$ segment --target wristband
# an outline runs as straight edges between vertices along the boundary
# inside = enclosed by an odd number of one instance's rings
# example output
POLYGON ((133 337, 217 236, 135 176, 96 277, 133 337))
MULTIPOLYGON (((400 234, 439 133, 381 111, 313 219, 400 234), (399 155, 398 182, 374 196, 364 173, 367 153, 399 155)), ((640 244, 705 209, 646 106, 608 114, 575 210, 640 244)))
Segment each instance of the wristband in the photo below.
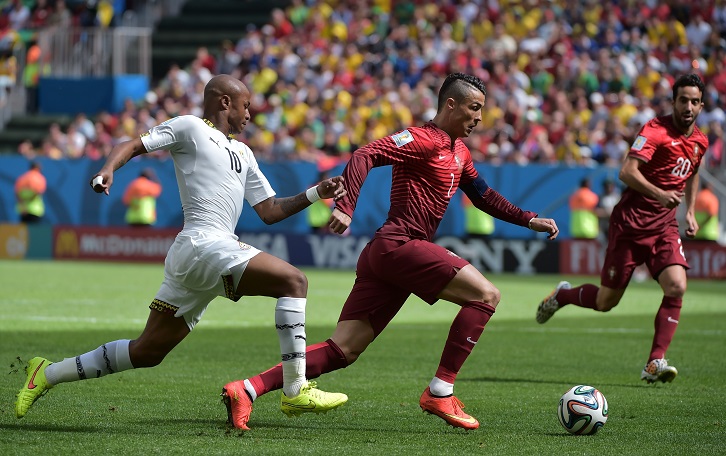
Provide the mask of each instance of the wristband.
POLYGON ((317 190, 317 186, 314 186, 310 188, 305 192, 307 199, 311 202, 309 203, 313 203, 321 199, 317 190))
POLYGON ((531 231, 532 227, 531 229, 531 224, 532 220, 535 220, 533 219, 537 217, 534 217, 530 219, 528 223, 528 227, 531 231))

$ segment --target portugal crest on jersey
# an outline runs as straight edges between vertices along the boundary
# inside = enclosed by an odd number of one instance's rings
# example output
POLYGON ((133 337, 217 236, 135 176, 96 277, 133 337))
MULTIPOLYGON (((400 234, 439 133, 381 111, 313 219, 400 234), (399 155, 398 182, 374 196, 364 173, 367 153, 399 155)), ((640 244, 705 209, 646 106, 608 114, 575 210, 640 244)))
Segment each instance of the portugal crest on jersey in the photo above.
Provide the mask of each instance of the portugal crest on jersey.
POLYGON ((699 153, 700 153, 700 149, 698 145, 695 145, 694 148, 694 157, 698 157, 699 153))

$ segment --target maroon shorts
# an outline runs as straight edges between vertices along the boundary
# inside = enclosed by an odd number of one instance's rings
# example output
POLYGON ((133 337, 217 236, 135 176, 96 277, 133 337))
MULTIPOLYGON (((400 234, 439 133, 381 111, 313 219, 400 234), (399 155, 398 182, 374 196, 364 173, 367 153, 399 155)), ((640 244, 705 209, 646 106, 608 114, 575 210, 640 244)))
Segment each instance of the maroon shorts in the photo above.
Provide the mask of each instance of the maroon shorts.
POLYGON ((682 265, 685 269, 689 268, 683 249, 681 238, 677 227, 666 227, 662 233, 645 236, 639 236, 630 229, 624 228, 617 224, 611 224, 608 237, 608 245, 601 275, 601 284, 614 289, 622 289, 626 288, 634 270, 639 264, 646 264, 652 277, 656 278, 667 267, 673 265, 682 265))
POLYGON ((339 321, 352 320, 369 320, 376 334, 380 333, 396 314, 410 295, 414 294, 429 304, 435 303, 439 294, 456 275, 458 271, 470 263, 439 245, 424 240, 413 240, 405 241, 374 238, 363 250, 358 260, 355 283, 342 309, 339 321))

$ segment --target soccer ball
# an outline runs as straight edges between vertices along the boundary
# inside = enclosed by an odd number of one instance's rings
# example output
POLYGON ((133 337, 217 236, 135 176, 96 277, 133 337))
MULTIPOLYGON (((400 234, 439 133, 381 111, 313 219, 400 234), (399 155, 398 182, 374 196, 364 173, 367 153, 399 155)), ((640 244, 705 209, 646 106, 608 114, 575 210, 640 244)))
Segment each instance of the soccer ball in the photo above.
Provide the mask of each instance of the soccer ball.
POLYGON ((577 385, 568 390, 560 399, 558 409, 558 419, 562 426, 571 434, 584 435, 590 435, 595 433, 606 423, 608 416, 608 405, 607 401, 601 392, 592 386, 582 385, 577 385))

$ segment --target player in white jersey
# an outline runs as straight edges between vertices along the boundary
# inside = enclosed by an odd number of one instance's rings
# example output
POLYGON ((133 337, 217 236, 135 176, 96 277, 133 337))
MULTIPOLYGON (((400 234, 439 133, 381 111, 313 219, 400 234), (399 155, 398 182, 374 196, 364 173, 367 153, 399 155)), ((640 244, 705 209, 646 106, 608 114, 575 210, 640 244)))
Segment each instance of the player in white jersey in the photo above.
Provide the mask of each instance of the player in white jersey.
MULTIPOLYGON (((284 380, 281 408, 288 416, 306 412, 325 412, 347 402, 346 394, 323 392, 305 378, 305 316, 307 281, 304 273, 283 260, 239 241, 234 233, 245 199, 265 223, 272 224, 299 212, 320 198, 339 198, 345 195, 342 176, 332 177, 293 197, 278 198, 260 169, 251 149, 231 136, 241 133, 249 119, 250 92, 242 82, 228 75, 220 75, 211 79, 204 90, 204 120, 194 116, 181 116, 162 123, 139 137, 117 145, 91 183, 96 192, 108 194, 113 182, 113 173, 130 159, 153 150, 167 149, 172 155, 184 216, 184 226, 167 254, 163 282, 152 303, 146 327, 137 339, 107 342, 93 351, 53 363, 42 357, 32 358, 26 367, 27 379, 17 396, 16 417, 22 418, 34 402, 56 384, 94 378, 130 369, 157 366, 170 351, 188 335, 215 296, 223 296, 237 302, 243 295, 276 297, 275 320, 281 349, 284 380)), ((248 411, 244 417, 239 411, 251 409, 248 394, 227 384, 222 392, 229 420, 235 427, 247 430, 248 411)))

